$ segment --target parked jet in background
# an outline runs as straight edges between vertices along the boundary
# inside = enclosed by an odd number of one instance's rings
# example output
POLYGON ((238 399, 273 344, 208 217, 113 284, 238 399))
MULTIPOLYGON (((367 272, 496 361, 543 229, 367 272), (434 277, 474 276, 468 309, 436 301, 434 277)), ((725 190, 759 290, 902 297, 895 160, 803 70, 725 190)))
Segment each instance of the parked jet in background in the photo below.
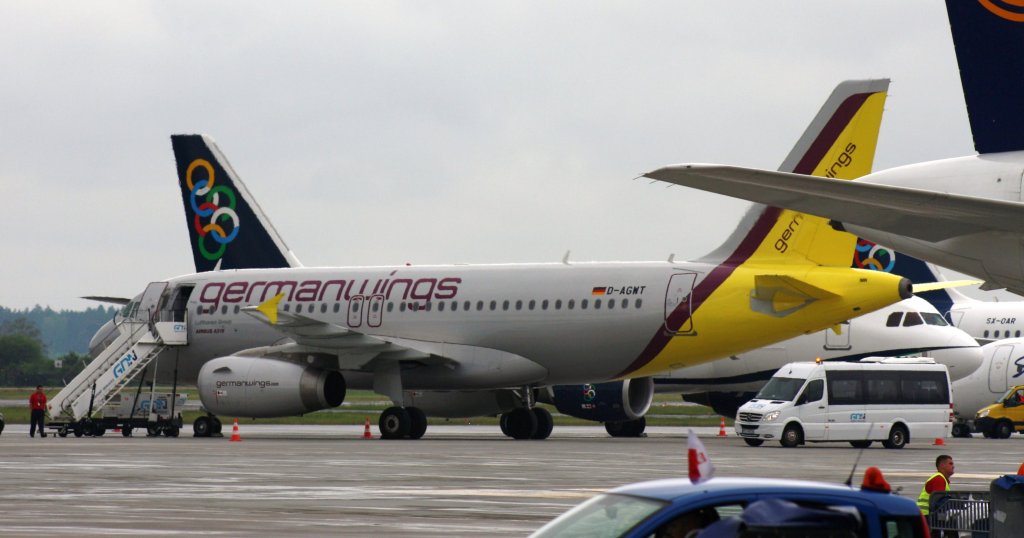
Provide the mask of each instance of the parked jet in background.
POLYGON ((1004 3, 947 0, 946 4, 977 155, 922 163, 877 172, 849 183, 778 172, 717 165, 687 164, 665 167, 645 175, 655 179, 828 217, 838 226, 867 239, 986 281, 985 289, 1007 288, 1020 294, 1024 293, 1024 204, 1021 199, 1024 170, 1024 99, 1024 19, 1024 8, 1004 3))
MULTIPOLYGON (((552 428, 550 413, 534 405, 537 387, 640 377, 736 354, 806 332, 831 327, 910 296, 909 281, 887 274, 846 268, 855 238, 830 229, 823 220, 773 208, 761 208, 749 214, 721 248, 694 262, 574 263, 461 266, 249 269, 201 272, 154 283, 125 309, 130 318, 177 320, 188 340, 176 348, 176 369, 184 379, 197 379, 202 404, 212 413, 248 417, 287 416, 340 405, 347 387, 371 388, 397 403, 382 414, 379 426, 385 438, 421 437, 426 429, 426 413, 448 416, 473 410, 472 415, 503 413, 503 429, 514 438, 545 438, 552 428), (452 398, 441 391, 463 391, 470 397, 452 398), (419 390, 425 398, 409 398, 419 390)), ((176 134, 172 139, 195 233, 211 235, 200 253, 207 263, 247 244, 245 215, 255 204, 208 137, 176 134)), ((797 170, 812 171, 850 137, 871 134, 862 155, 873 153, 885 88, 858 93, 826 125, 852 125, 851 129, 826 130, 797 162, 797 170)), ((134 369, 146 361, 129 361, 134 369)))

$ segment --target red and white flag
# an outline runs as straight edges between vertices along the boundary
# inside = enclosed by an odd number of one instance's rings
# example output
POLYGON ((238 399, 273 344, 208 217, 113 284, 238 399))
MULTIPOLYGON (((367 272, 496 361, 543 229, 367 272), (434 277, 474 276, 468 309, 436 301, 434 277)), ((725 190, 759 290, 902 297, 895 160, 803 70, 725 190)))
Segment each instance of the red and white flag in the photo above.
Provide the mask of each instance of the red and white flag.
POLYGON ((707 480, 713 477, 715 469, 710 460, 703 444, 693 430, 689 428, 688 439, 688 457, 689 477, 692 483, 697 484, 707 480))

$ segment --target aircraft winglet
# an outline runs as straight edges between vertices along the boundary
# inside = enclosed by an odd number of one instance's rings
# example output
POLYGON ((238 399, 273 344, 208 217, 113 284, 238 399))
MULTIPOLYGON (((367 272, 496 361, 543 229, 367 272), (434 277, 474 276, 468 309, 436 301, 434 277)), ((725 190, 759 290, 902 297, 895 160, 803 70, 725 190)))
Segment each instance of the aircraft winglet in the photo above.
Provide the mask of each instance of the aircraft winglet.
POLYGON ((284 298, 284 293, 280 293, 255 307, 255 309, 265 315, 271 325, 276 325, 278 321, 278 304, 284 298))

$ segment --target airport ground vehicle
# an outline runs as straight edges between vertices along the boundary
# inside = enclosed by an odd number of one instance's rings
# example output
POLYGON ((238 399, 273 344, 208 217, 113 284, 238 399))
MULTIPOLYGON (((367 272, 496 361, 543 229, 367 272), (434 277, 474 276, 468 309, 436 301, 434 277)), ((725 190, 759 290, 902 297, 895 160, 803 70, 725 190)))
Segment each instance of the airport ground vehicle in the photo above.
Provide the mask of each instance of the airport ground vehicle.
POLYGON ((978 410, 974 423, 975 429, 987 438, 1009 438, 1013 432, 1024 432, 1024 385, 1018 385, 1010 388, 997 402, 978 410))
MULTIPOLYGON (((692 518, 699 529, 728 518, 740 517, 747 507, 758 501, 787 501, 800 507, 819 511, 822 517, 845 516, 856 521, 855 526, 844 534, 839 523, 835 524, 836 534, 815 533, 814 536, 901 537, 927 537, 923 515, 912 500, 888 493, 860 490, 837 484, 789 480, 766 480, 762 478, 714 478, 696 485, 687 479, 658 480, 627 485, 596 496, 568 511, 534 533, 532 538, 547 538, 559 536, 642 537, 666 535, 670 525, 692 518)), ((779 534, 779 536, 806 536, 808 528, 793 529, 797 534, 779 534)))
MULTIPOLYGON (((157 393, 140 391, 133 394, 119 394, 114 396, 101 410, 97 416, 88 416, 79 420, 60 420, 48 422, 47 427, 56 431, 57 436, 65 437, 70 433, 76 437, 89 436, 102 436, 109 430, 119 429, 124 438, 131 436, 135 430, 145 430, 148 436, 157 436, 162 434, 168 437, 177 437, 182 427, 181 411, 184 407, 187 397, 181 393, 172 398, 172 393, 157 393)), ((218 422, 217 433, 221 430, 218 422)))
POLYGON ((865 448, 879 440, 887 448, 901 449, 913 438, 933 439, 949 436, 953 420, 950 385, 946 367, 926 358, 867 358, 854 363, 797 362, 782 366, 753 400, 740 407, 735 423, 736 433, 751 446, 758 446, 767 440, 778 440, 783 447, 794 447, 807 442, 847 441, 856 447, 865 448))

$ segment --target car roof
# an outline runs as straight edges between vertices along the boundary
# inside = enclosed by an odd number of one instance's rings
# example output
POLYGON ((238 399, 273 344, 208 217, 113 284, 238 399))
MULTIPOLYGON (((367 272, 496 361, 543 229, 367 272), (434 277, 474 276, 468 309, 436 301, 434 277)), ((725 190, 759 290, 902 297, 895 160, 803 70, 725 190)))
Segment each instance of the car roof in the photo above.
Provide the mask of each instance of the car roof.
POLYGON ((741 496, 771 494, 786 495, 826 495, 848 499, 852 502, 858 500, 862 503, 870 503, 888 510, 895 510, 902 513, 903 509, 917 508, 911 500, 899 496, 886 493, 866 491, 843 485, 809 481, 781 479, 749 478, 729 478, 723 477, 713 479, 695 485, 688 479, 665 479, 636 483, 612 489, 607 493, 651 498, 669 502, 673 502, 689 497, 695 500, 697 495, 727 496, 731 494, 741 496))

